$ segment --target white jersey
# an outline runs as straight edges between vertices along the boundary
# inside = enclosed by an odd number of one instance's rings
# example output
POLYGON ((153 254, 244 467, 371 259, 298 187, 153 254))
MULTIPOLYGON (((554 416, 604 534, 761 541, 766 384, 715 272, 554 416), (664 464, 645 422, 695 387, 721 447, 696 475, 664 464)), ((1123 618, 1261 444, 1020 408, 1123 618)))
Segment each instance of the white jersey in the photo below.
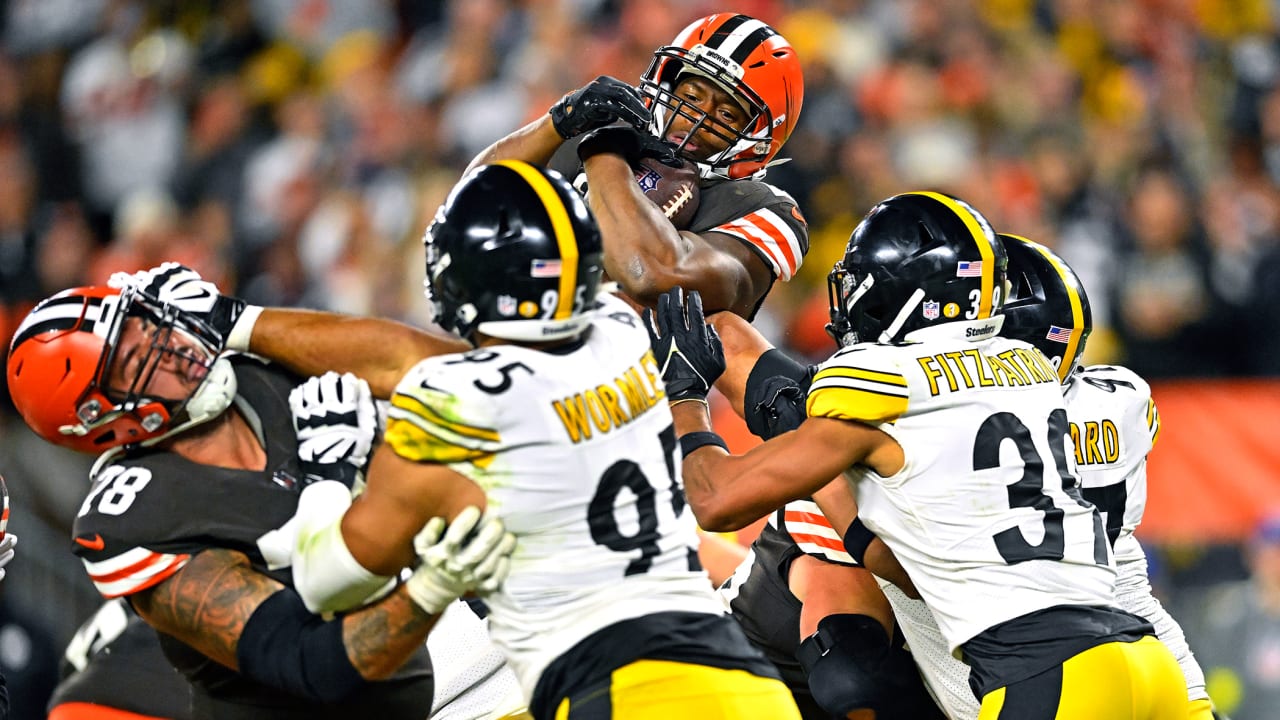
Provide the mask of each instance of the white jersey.
POLYGON ((483 720, 505 717, 524 710, 523 694, 501 651, 493 645, 488 635, 486 619, 482 619, 462 600, 448 605, 427 637, 426 644, 432 660, 435 684, 430 720, 483 720))
POLYGON ((977 720, 981 706, 969 685, 969 666, 952 655, 946 641, 940 633, 932 612, 923 601, 908 597, 902 590, 892 583, 877 577, 877 581, 892 607, 896 623, 905 638, 906 645, 930 694, 949 720, 977 720))
POLYGON ((518 538, 510 574, 500 592, 488 598, 491 638, 506 654, 529 699, 545 666, 585 637, 613 623, 664 611, 723 613, 697 557, 697 523, 685 505, 673 421, 641 318, 620 300, 606 295, 582 341, 554 353, 506 344, 423 360, 402 379, 392 400, 385 441, 404 458, 445 463, 486 491, 489 506, 518 538))
POLYGON ((1022 342, 999 337, 977 342, 931 334, 920 342, 897 346, 864 344, 843 349, 820 367, 807 397, 808 416, 862 421, 891 435, 904 450, 904 468, 887 478, 859 465, 845 473, 855 483, 860 517, 896 554, 932 612, 951 651, 988 628, 1035 611, 1059 605, 1105 606, 1113 604, 1115 575, 1099 515, 1079 494, 1069 444, 1066 410, 1056 373, 1041 353, 1022 342))
POLYGON ((1116 602, 1121 608, 1148 619, 1179 662, 1187 681, 1190 700, 1207 698, 1204 675, 1187 644, 1182 630, 1151 592, 1145 553, 1134 533, 1144 514, 1147 495, 1146 458, 1159 436, 1160 420, 1148 384, 1138 375, 1123 367, 1091 366, 1074 373, 1064 389, 1083 496, 1101 511, 1109 540, 1113 546, 1117 572, 1116 602))

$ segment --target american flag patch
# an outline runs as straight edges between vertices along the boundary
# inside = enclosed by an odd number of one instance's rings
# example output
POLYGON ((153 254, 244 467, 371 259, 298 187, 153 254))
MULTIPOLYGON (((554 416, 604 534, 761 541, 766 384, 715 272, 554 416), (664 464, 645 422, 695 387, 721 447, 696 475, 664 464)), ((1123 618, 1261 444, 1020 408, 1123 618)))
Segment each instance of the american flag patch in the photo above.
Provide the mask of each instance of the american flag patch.
POLYGON ((546 260, 537 259, 532 260, 530 273, 531 277, 537 278, 560 277, 562 269, 562 264, 560 260, 546 260))
POLYGON ((957 264, 956 277, 977 277, 981 276, 982 270, 982 261, 962 261, 957 264))
POLYGON ((1070 340, 1071 334, 1071 329, 1059 327, 1055 325, 1051 325, 1046 335, 1046 339, 1067 344, 1070 340))

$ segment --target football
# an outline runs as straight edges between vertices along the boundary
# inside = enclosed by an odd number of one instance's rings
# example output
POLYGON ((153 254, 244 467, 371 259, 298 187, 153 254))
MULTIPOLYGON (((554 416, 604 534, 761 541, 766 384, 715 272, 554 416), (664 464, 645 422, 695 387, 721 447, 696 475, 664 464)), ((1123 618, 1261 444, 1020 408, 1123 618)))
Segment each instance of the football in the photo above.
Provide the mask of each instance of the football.
POLYGON ((678 230, 687 229, 692 221, 699 205, 699 177, 697 166, 687 160, 682 167, 673 167, 650 158, 640 160, 640 166, 635 172, 636 179, 645 195, 661 209, 663 213, 678 230))

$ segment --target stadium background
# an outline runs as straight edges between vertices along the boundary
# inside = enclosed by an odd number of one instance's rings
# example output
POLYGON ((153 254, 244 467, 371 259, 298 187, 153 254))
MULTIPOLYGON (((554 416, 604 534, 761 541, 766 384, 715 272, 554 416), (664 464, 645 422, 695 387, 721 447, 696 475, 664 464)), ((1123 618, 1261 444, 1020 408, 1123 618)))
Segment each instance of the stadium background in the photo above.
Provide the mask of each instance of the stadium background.
MULTIPOLYGON (((562 93, 604 73, 635 83, 653 52, 693 18, 727 9, 766 19, 792 41, 805 65, 806 94, 799 126, 768 179, 795 195, 810 224, 812 249, 796 281, 775 289, 758 324, 775 342, 816 361, 827 356, 825 277, 855 223, 874 201, 906 189, 942 189, 971 201, 999 228, 1053 245, 1077 269, 1091 295, 1095 326, 1087 361, 1124 363, 1152 381, 1164 428, 1151 460, 1149 517, 1138 533, 1150 550, 1156 588, 1193 635, 1212 624, 1209 600, 1250 575, 1242 543, 1269 537, 1266 521, 1280 510, 1280 220, 1280 4, 1261 0, 743 0, 732 5, 671 0, 7 0, 0 13, 0 339, 39 297, 176 258, 253 303, 307 306, 422 321, 420 231, 475 152, 546 110, 562 93)), ((88 461, 45 447, 0 401, 0 471, 8 480, 21 549, 0 589, 0 667, 44 666, 39 646, 59 648, 98 600, 68 548, 68 527, 80 503, 88 461)), ((1280 685, 1280 644, 1270 656, 1239 660, 1280 685)), ((722 412, 720 422, 739 448, 751 442, 722 412)), ((1220 704, 1245 670, 1224 675, 1220 704)))

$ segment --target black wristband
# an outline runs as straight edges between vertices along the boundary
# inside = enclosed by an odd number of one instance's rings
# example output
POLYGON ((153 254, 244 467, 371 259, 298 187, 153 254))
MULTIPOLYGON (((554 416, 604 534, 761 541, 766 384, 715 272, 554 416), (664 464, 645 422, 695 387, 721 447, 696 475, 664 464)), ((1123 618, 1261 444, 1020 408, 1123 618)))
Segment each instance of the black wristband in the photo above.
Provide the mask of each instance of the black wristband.
POLYGON ((717 433, 710 431, 696 431, 680 436, 679 441, 682 453, 682 457, 686 457, 696 450, 707 445, 714 445, 728 451, 725 441, 717 433))
POLYGON ((855 517, 846 531, 843 538, 844 547, 851 557, 861 566, 865 566, 865 554, 870 544, 877 536, 861 521, 860 517, 855 517))

